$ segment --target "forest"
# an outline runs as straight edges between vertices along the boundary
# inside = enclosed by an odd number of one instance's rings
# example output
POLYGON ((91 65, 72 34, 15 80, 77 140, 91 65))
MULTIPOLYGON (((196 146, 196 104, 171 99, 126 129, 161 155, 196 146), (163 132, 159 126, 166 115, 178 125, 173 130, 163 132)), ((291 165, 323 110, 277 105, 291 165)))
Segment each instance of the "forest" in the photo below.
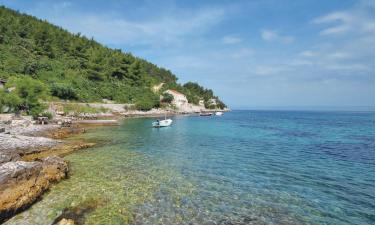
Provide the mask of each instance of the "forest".
POLYGON ((119 103, 132 103, 142 110, 147 110, 160 106, 160 96, 165 89, 175 89, 185 94, 189 102, 197 104, 200 99, 204 99, 206 107, 213 108, 209 104, 209 99, 216 99, 218 108, 224 108, 225 104, 209 89, 203 88, 199 84, 190 82, 185 84, 178 83, 177 76, 167 69, 159 67, 152 63, 119 49, 111 49, 99 43, 92 38, 85 37, 79 33, 73 34, 64 29, 34 17, 0 6, 0 79, 6 81, 6 88, 0 89, 0 111, 6 106, 13 111, 24 110, 31 114, 37 114, 41 112, 43 107, 39 103, 41 99, 47 101, 66 100, 80 102, 99 102, 106 99, 119 103), (163 82, 163 87, 158 93, 152 92, 152 87, 163 82), (5 91, 14 86, 16 91, 11 92, 5 91))

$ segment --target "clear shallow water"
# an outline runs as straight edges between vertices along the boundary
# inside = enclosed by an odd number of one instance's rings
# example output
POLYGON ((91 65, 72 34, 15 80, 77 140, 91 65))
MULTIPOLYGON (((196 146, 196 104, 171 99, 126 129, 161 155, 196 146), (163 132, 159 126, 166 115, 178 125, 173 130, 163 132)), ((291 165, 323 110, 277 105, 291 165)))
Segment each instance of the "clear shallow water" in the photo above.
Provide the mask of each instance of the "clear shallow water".
POLYGON ((220 117, 176 117, 172 127, 160 129, 150 128, 151 119, 137 119, 125 120, 120 127, 105 127, 88 132, 83 137, 89 139, 99 140, 101 144, 94 148, 81 151, 66 157, 71 163, 72 171, 71 177, 53 187, 40 202, 7 223, 12 224, 48 224, 63 212, 67 215, 75 215, 82 223, 91 224, 276 224, 375 224, 375 114, 359 112, 288 112, 266 111, 235 111, 220 117))

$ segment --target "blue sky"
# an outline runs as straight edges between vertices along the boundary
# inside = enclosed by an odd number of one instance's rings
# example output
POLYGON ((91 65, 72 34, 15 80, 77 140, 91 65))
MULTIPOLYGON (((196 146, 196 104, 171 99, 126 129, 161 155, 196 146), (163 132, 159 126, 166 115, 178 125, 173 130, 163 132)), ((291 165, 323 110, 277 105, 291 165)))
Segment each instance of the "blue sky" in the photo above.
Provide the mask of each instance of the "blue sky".
POLYGON ((64 1, 38 0, 0 0, 0 4, 45 19, 74 33, 80 32, 110 47, 119 48, 171 70, 179 77, 180 82, 196 81, 212 89, 232 108, 266 108, 275 107, 294 108, 375 106, 375 0, 288 0, 216 1, 212 0, 200 1, 187 0, 183 1, 172 0, 160 1, 153 0, 143 1, 96 0, 64 1))

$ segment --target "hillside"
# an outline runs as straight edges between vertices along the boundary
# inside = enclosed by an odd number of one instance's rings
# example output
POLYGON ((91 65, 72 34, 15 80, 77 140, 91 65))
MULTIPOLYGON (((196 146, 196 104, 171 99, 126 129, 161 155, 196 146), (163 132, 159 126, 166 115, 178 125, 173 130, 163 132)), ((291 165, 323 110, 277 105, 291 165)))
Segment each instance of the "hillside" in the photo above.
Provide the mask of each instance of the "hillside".
POLYGON ((159 97, 162 91, 169 89, 175 89, 187 95, 189 102, 196 103, 200 99, 204 99, 206 105, 210 107, 208 102, 212 97, 218 101, 217 107, 222 108, 226 106, 213 94, 212 90, 206 89, 195 83, 191 83, 183 85, 177 83, 177 78, 171 71, 157 66, 143 59, 134 56, 130 53, 125 53, 118 49, 110 49, 95 41, 80 34, 73 34, 61 28, 36 18, 4 7, 0 7, 0 79, 8 81, 6 86, 23 86, 16 96, 10 96, 10 94, 0 89, 0 111, 3 104, 14 110, 25 108, 25 102, 29 102, 43 96, 47 100, 65 100, 81 102, 99 102, 103 99, 108 99, 120 103, 133 103, 145 110, 155 107, 159 107, 159 97), (151 87, 161 83, 165 83, 159 93, 154 93, 151 87), (33 92, 30 96, 22 92, 33 92), (29 84, 35 88, 30 90, 29 84))

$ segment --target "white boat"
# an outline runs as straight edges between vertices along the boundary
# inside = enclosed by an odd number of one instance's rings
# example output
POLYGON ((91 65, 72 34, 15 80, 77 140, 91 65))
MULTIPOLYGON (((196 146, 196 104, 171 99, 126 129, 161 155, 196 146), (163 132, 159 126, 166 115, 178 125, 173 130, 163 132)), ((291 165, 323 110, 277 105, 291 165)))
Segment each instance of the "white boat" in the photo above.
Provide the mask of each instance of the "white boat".
POLYGON ((160 120, 158 120, 152 123, 152 126, 156 128, 165 127, 167 127, 171 125, 173 121, 172 119, 166 119, 162 120, 158 121, 160 120))
POLYGON ((214 113, 207 112, 203 112, 199 114, 201 115, 199 116, 212 116, 213 114, 214 113))
POLYGON ((215 115, 218 116, 222 116, 223 114, 223 112, 215 112, 215 115))

